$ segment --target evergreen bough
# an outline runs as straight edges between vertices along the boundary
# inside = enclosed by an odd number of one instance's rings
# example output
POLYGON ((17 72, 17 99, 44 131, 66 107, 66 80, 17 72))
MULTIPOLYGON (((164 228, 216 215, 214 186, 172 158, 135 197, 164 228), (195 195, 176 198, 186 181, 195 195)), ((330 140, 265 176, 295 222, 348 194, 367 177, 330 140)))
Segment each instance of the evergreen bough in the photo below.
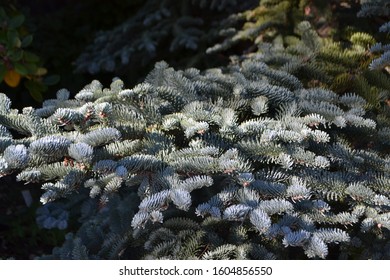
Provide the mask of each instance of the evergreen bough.
POLYGON ((110 72, 121 73, 120 69, 127 68, 126 72, 132 70, 131 65, 146 66, 153 66, 154 62, 162 59, 171 60, 176 63, 183 62, 177 57, 184 57, 184 65, 196 65, 206 60, 204 51, 217 37, 217 29, 219 21, 230 14, 236 13, 254 6, 255 0, 240 1, 234 0, 184 0, 180 1, 166 0, 147 0, 140 4, 140 8, 133 14, 129 14, 129 19, 112 29, 97 32, 93 40, 75 61, 77 71, 93 74, 106 71, 110 72))
POLYGON ((55 249, 49 258, 77 258, 215 259, 324 258, 389 258, 390 201, 389 197, 390 157, 375 149, 360 149, 348 140, 349 133, 377 135, 376 122, 366 116, 364 99, 352 93, 342 95, 320 88, 305 88, 297 78, 284 71, 270 68, 264 63, 249 58, 225 68, 200 71, 194 68, 176 71, 163 62, 158 63, 142 84, 126 90, 121 80, 115 79, 109 88, 105 88, 97 81, 93 81, 71 99, 68 90, 59 90, 56 99, 46 100, 41 109, 26 108, 21 112, 11 108, 11 101, 1 94, 0 120, 1 142, 0 174, 5 175, 17 172, 17 179, 26 182, 42 182, 42 203, 47 204, 67 198, 80 206, 82 226, 78 232, 68 235, 63 247, 55 249))

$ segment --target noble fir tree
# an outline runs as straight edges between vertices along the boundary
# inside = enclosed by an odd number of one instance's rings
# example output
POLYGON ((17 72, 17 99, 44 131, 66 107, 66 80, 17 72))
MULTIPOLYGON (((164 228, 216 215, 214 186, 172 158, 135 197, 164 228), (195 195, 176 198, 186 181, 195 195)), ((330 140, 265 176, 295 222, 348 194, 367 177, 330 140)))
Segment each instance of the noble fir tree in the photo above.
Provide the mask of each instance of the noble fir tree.
MULTIPOLYGON (((0 175, 16 173, 18 181, 43 183, 41 201, 48 208, 40 212, 40 221, 48 227, 66 227, 70 209, 78 209, 79 231, 67 234, 64 244, 41 258, 56 259, 201 259, 390 259, 390 202, 389 198, 390 168, 388 133, 390 129, 385 101, 379 98, 375 102, 358 92, 344 90, 340 76, 343 69, 359 63, 355 75, 373 86, 381 98, 386 95, 387 73, 379 70, 380 76, 369 81, 369 58, 363 49, 374 40, 373 36, 353 32, 346 47, 320 37, 311 22, 303 20, 298 22, 290 44, 280 43, 277 33, 269 42, 259 42, 254 53, 233 57, 230 65, 202 70, 191 68, 176 70, 163 61, 158 62, 142 83, 128 89, 120 79, 114 79, 108 89, 95 80, 72 97, 66 89, 59 90, 55 99, 46 100, 40 108, 12 109, 10 101, 5 94, 0 95, 0 175), (329 67, 338 54, 340 67, 333 70, 329 67), (332 46, 327 52, 323 45, 332 46), (335 75, 339 80, 329 82, 335 75), (355 58, 350 64, 347 58, 355 58)), ((292 4, 298 1, 261 1, 256 11, 262 13, 271 6, 292 4)), ((278 19, 283 10, 277 10, 278 19)))

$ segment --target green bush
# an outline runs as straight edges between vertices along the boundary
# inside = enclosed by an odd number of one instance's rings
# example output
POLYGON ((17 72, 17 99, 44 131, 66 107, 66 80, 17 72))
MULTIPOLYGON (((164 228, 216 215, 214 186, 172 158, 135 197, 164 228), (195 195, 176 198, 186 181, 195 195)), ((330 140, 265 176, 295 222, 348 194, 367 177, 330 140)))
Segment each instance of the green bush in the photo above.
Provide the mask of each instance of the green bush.
POLYGON ((42 101, 42 93, 47 90, 47 87, 58 82, 59 77, 54 75, 50 76, 46 76, 47 70, 42 66, 41 59, 35 54, 29 51, 29 47, 33 40, 33 35, 28 33, 27 29, 23 25, 25 19, 24 15, 9 8, 10 12, 8 12, 2 7, 0 7, 0 58, 2 62, 0 65, 0 83, 4 82, 10 87, 18 87, 22 80, 24 80, 24 86, 35 100, 42 101))

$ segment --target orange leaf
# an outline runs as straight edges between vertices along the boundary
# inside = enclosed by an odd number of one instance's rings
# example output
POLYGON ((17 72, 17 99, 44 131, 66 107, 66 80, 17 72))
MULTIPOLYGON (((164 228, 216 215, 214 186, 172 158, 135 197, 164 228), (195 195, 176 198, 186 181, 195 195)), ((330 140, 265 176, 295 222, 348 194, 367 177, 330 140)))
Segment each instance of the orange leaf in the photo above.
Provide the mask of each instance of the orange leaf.
POLYGON ((8 86, 13 87, 17 87, 19 85, 21 78, 20 74, 13 70, 9 70, 4 77, 4 80, 8 86))

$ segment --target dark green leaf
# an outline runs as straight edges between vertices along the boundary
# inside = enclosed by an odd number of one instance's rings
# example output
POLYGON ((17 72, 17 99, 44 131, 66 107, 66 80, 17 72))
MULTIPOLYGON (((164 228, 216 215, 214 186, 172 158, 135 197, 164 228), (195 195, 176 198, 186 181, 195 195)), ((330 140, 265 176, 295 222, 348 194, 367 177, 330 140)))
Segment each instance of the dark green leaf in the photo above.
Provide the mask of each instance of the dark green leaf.
POLYGON ((15 29, 21 26, 23 23, 25 19, 26 18, 22 15, 19 15, 14 17, 9 21, 9 25, 8 25, 10 29, 15 29))
POLYGON ((42 102, 43 98, 42 94, 47 88, 46 86, 36 81, 32 80, 26 80, 24 84, 27 89, 28 89, 30 94, 34 99, 35 100, 39 102, 42 102))
POLYGON ((21 47, 24 47, 22 48, 29 46, 31 43, 33 39, 33 36, 31 35, 27 35, 27 36, 23 38, 21 47))
POLYGON ((11 48, 15 47, 17 45, 18 41, 19 34, 18 33, 16 30, 8 30, 7 35, 8 46, 11 48))
POLYGON ((37 72, 38 66, 34 63, 25 63, 24 65, 25 67, 28 71, 28 73, 33 74, 35 74, 37 72))
POLYGON ((24 57, 25 61, 35 63, 35 62, 39 62, 39 60, 40 60, 38 56, 30 52, 25 51, 27 52, 24 53, 24 57))
POLYGON ((60 80, 60 76, 58 75, 51 75, 47 77, 46 76, 43 80, 43 83, 48 86, 54 85, 58 83, 60 80))
POLYGON ((29 72, 27 68, 22 64, 18 63, 17 62, 14 66, 16 73, 17 71, 20 75, 25 76, 29 74, 29 72))
POLYGON ((23 51, 20 49, 13 49, 9 52, 8 56, 11 61, 16 62, 21 60, 23 56, 23 51))

